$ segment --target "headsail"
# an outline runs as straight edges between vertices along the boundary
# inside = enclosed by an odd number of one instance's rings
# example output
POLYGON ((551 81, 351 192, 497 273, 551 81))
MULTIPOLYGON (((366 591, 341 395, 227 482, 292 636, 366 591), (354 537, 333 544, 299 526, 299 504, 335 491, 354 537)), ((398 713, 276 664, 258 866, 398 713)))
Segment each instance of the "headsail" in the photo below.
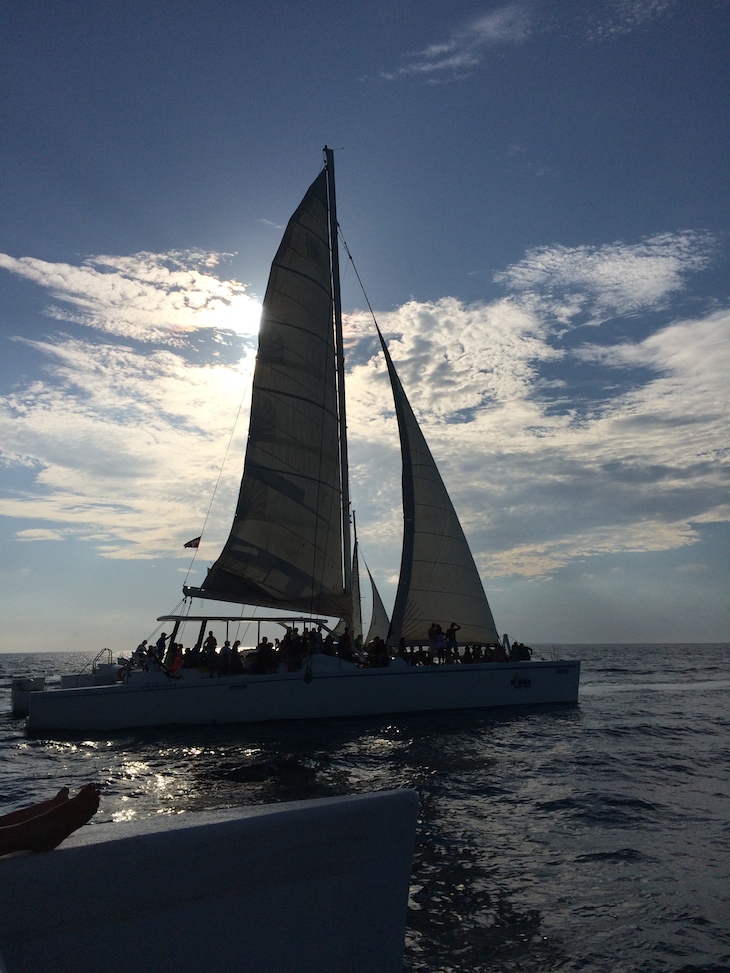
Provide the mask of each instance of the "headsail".
POLYGON ((494 645, 498 637, 491 610, 471 552, 450 498, 401 384, 384 340, 379 332, 392 386, 399 428, 403 464, 402 485, 403 489, 404 531, 401 571, 388 641, 394 645, 403 636, 407 642, 427 643, 429 625, 433 622, 443 625, 454 621, 461 626, 459 641, 494 645))
POLYGON ((331 633, 336 637, 340 636, 348 629, 352 644, 358 645, 362 643, 362 624, 361 595, 359 578, 358 551, 357 541, 353 548, 353 554, 351 576, 351 603, 348 607, 348 614, 341 618, 331 633))
POLYGON ((367 644, 377 637, 387 640, 390 626, 390 621, 380 595, 368 566, 365 564, 366 569, 370 580, 372 596, 372 612, 370 624, 365 640, 365 644, 367 644))
POLYGON ((242 483, 232 529, 221 555, 211 568, 199 592, 204 597, 282 609, 348 616, 351 596, 344 591, 338 396, 336 380, 327 173, 325 168, 310 187, 288 225, 272 265, 263 305, 257 362, 254 375, 250 424, 242 483))

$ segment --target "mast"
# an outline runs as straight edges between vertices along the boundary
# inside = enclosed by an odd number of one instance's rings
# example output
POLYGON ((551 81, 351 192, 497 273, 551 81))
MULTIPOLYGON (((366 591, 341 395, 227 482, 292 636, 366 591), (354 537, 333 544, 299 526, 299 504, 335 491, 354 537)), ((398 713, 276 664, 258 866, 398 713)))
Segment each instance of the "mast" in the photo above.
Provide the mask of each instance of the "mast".
POLYGON ((361 646, 363 633, 362 620, 362 611, 361 594, 359 572, 359 556, 355 513, 353 509, 352 518, 354 544, 353 542, 352 575, 352 616, 351 635, 354 643, 359 638, 361 646))
POLYGON ((327 176, 327 193, 330 229, 330 246, 335 335, 335 346, 339 417, 339 440, 341 473, 344 588, 347 593, 352 590, 352 553, 350 529, 350 511, 346 419, 344 346, 343 337, 338 242, 338 228, 336 208, 334 157, 333 150, 325 146, 324 151, 327 176))

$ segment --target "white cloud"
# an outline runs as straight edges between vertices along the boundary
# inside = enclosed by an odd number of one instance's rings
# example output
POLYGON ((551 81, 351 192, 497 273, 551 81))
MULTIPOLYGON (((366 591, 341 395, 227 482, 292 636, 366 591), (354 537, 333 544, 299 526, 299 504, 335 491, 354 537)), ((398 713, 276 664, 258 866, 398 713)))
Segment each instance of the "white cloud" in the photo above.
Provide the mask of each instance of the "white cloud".
POLYGON ((606 2, 598 4, 590 10, 587 33, 588 39, 601 41, 629 33, 649 24, 653 21, 671 13, 677 8, 677 0, 604 0, 606 2))
MULTIPOLYGON (((0 515, 48 522, 54 526, 40 529, 92 541, 103 554, 115 557, 149 557, 173 553, 201 527, 244 389, 248 389, 253 363, 252 353, 236 367, 190 365, 171 352, 139 353, 129 348, 98 345, 64 338, 56 343, 34 343, 33 347, 47 358, 49 379, 0 399, 0 439, 4 464, 36 471, 32 482, 0 497, 0 515)), ((241 469, 244 429, 239 430, 222 489, 234 492, 241 469)), ((40 535, 24 532, 20 539, 39 539, 40 535)), ((230 521, 230 508, 219 512, 224 521, 230 521)))
POLYGON ((447 40, 430 44, 426 49, 407 55, 406 62, 394 71, 382 73, 381 77, 387 81, 408 75, 424 75, 430 78, 440 73, 462 74, 480 64, 491 47, 502 44, 515 44, 524 41, 529 33, 529 19, 522 5, 510 4, 475 18, 454 30, 447 40))
MULTIPOLYGON (((396 311, 378 316, 381 329, 387 336, 392 357, 399 362, 399 373, 413 405, 427 424, 432 416, 456 419, 461 411, 472 410, 491 403, 497 405, 521 397, 535 377, 537 363, 555 359, 561 356, 543 340, 545 331, 539 319, 527 309, 507 300, 487 305, 466 306, 453 297, 430 303, 409 302, 396 311)), ((350 380, 363 386, 374 369, 380 377, 380 383, 389 395, 384 361, 379 356, 375 362, 369 362, 362 373, 355 367, 350 380)), ((363 420, 373 416, 373 407, 384 391, 379 386, 370 393, 363 389, 363 420)), ((366 315, 349 317, 348 326, 359 334, 371 327, 366 315)))
POLYGON ((180 345, 182 336, 195 329, 212 328, 252 335, 257 332, 261 304, 248 294, 245 286, 234 280, 220 280, 211 272, 225 255, 192 251, 175 251, 163 254, 141 253, 130 256, 98 256, 89 258, 79 266, 48 262, 28 257, 16 258, 0 253, 0 267, 35 283, 49 291, 54 300, 61 302, 63 306, 51 305, 46 312, 53 319, 80 324, 129 339, 180 345))
MULTIPOLYGON (((728 520, 726 434, 730 415, 725 386, 730 364, 730 313, 725 311, 662 328, 643 341, 615 346, 584 345, 565 357, 593 362, 606 396, 593 399, 588 413, 571 405, 569 389, 561 389, 560 409, 555 408, 554 388, 541 380, 541 367, 557 355, 548 342, 549 331, 536 309, 505 302, 467 307, 452 299, 425 305, 412 302, 380 321, 389 333, 392 354, 485 575, 516 574, 543 576, 575 560, 600 554, 678 549, 699 540, 695 525, 728 520), (621 388, 621 368, 633 366, 631 383, 621 388), (647 371, 639 382, 634 371, 639 364, 647 371)), ((375 359, 354 369, 350 384, 351 454, 364 483, 352 489, 368 551, 390 548, 399 517, 397 436, 382 364, 375 359), (371 495, 386 506, 385 522, 372 531, 363 525, 379 522, 371 495), (374 444, 386 436, 388 447, 374 444)))
POLYGON ((39 528, 37 529, 29 529, 18 531, 15 536, 18 540, 31 542, 34 541, 60 541, 64 539, 64 535, 61 531, 48 529, 39 528))
POLYGON ((495 280, 518 293, 523 301, 534 305, 565 323, 585 311, 596 323, 609 315, 628 315, 644 309, 656 310, 666 306, 667 300, 685 287, 688 276, 709 266, 714 248, 714 239, 708 234, 695 231, 655 235, 635 245, 617 242, 596 247, 582 246, 570 248, 562 246, 540 247, 529 251, 523 260, 495 275, 495 280))
POLYGON ((410 76, 419 76, 432 83, 445 77, 458 78, 466 76, 483 62, 489 51, 498 46, 522 44, 535 34, 563 31, 595 41, 605 41, 627 34, 648 26, 655 21, 671 14, 678 9, 678 0, 596 0, 584 8, 579 7, 574 11, 561 9, 554 4, 538 4, 523 2, 510 3, 478 16, 457 27, 443 40, 435 41, 424 49, 406 54, 398 67, 380 72, 380 80, 394 80, 410 76))
POLYGON ((588 531, 568 531, 547 541, 520 545, 482 558, 481 568, 484 574, 495 576, 519 575, 536 578, 548 576, 566 565, 595 556, 604 554, 641 553, 671 550, 691 545, 699 539, 696 532, 687 522, 667 523, 658 519, 624 524, 597 524, 588 531))
MULTIPOLYGON (((708 258, 709 243, 701 234, 656 237, 635 247, 554 248, 530 254, 501 277, 517 294, 488 304, 465 305, 451 297, 430 303, 411 302, 379 318, 393 357, 485 575, 544 577, 571 562, 609 553, 683 548, 698 540, 697 525, 727 520, 726 435, 730 417, 725 386, 730 348, 730 314, 724 310, 663 326, 639 342, 601 343, 601 329, 590 334, 596 339, 567 351, 554 348, 555 306, 580 308, 597 320, 611 308, 615 312, 663 305, 708 258), (546 369, 578 365, 594 370, 599 391, 583 409, 546 369), (631 369, 631 383, 622 384, 625 369, 631 369)), ((136 558, 182 553, 182 543, 199 532, 244 387, 248 389, 253 352, 237 365, 191 365, 177 354, 57 335, 55 339, 25 345, 45 360, 45 381, 31 381, 0 399, 0 455, 21 485, 0 497, 0 515, 39 524, 18 539, 70 537, 92 544, 107 558, 136 558)), ((346 319, 348 342, 354 354, 348 387, 353 502, 365 556, 380 578, 394 578, 401 530, 398 440, 383 359, 375 354, 372 326, 363 313, 346 319)), ((234 441, 201 557, 215 556, 233 512, 244 447, 245 421, 234 441)), ((116 319, 119 301, 113 293, 104 297, 94 274, 75 278, 74 298, 116 319)), ((115 273, 148 281, 158 272, 114 259, 115 273)), ((217 293, 192 274, 192 307, 201 291, 217 293)), ((150 312, 148 334, 159 320, 150 312)), ((223 294, 236 286, 219 282, 223 294)))

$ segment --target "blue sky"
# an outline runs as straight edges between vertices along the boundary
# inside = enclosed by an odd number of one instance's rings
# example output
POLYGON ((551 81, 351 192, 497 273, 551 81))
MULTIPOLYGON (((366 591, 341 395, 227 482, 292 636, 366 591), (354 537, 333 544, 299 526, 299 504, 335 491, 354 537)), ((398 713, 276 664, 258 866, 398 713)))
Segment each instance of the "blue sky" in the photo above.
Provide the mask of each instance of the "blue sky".
MULTIPOLYGON (((350 4, 277 2, 58 3, 32 0, 5 7, 2 36, 0 283, 0 591, 0 651, 134 646, 177 601, 191 561, 181 545, 208 525, 189 582, 198 582, 228 533, 241 469, 260 300, 284 224, 320 167, 323 144, 336 147, 340 223, 407 390, 471 542, 500 631, 535 642, 715 641, 728 639, 728 395, 730 312, 728 296, 728 67, 730 6, 726 0, 549 0, 504 4, 404 0, 350 4)), ((351 268, 343 281, 350 366, 348 393, 353 499, 363 553, 391 607, 400 557, 399 458, 384 370, 351 268)))

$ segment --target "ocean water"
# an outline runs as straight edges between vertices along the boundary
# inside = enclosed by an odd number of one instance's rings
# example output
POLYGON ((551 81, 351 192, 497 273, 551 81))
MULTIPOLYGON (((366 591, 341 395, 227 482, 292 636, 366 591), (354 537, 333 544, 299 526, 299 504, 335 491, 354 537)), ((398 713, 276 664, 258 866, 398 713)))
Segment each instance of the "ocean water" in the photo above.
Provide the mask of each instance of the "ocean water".
POLYGON ((320 797, 404 786, 418 791, 421 809, 412 879, 404 970, 434 973, 497 971, 602 971, 612 973, 726 973, 730 967, 730 645, 564 646, 564 656, 583 659, 580 706, 482 714, 462 713, 247 727, 204 727, 50 739, 26 736, 23 722, 10 718, 10 678, 15 674, 77 672, 87 655, 0 655, 0 806, 8 809, 49 796, 65 783, 73 789, 92 779, 103 786, 100 822, 195 810, 320 797))

